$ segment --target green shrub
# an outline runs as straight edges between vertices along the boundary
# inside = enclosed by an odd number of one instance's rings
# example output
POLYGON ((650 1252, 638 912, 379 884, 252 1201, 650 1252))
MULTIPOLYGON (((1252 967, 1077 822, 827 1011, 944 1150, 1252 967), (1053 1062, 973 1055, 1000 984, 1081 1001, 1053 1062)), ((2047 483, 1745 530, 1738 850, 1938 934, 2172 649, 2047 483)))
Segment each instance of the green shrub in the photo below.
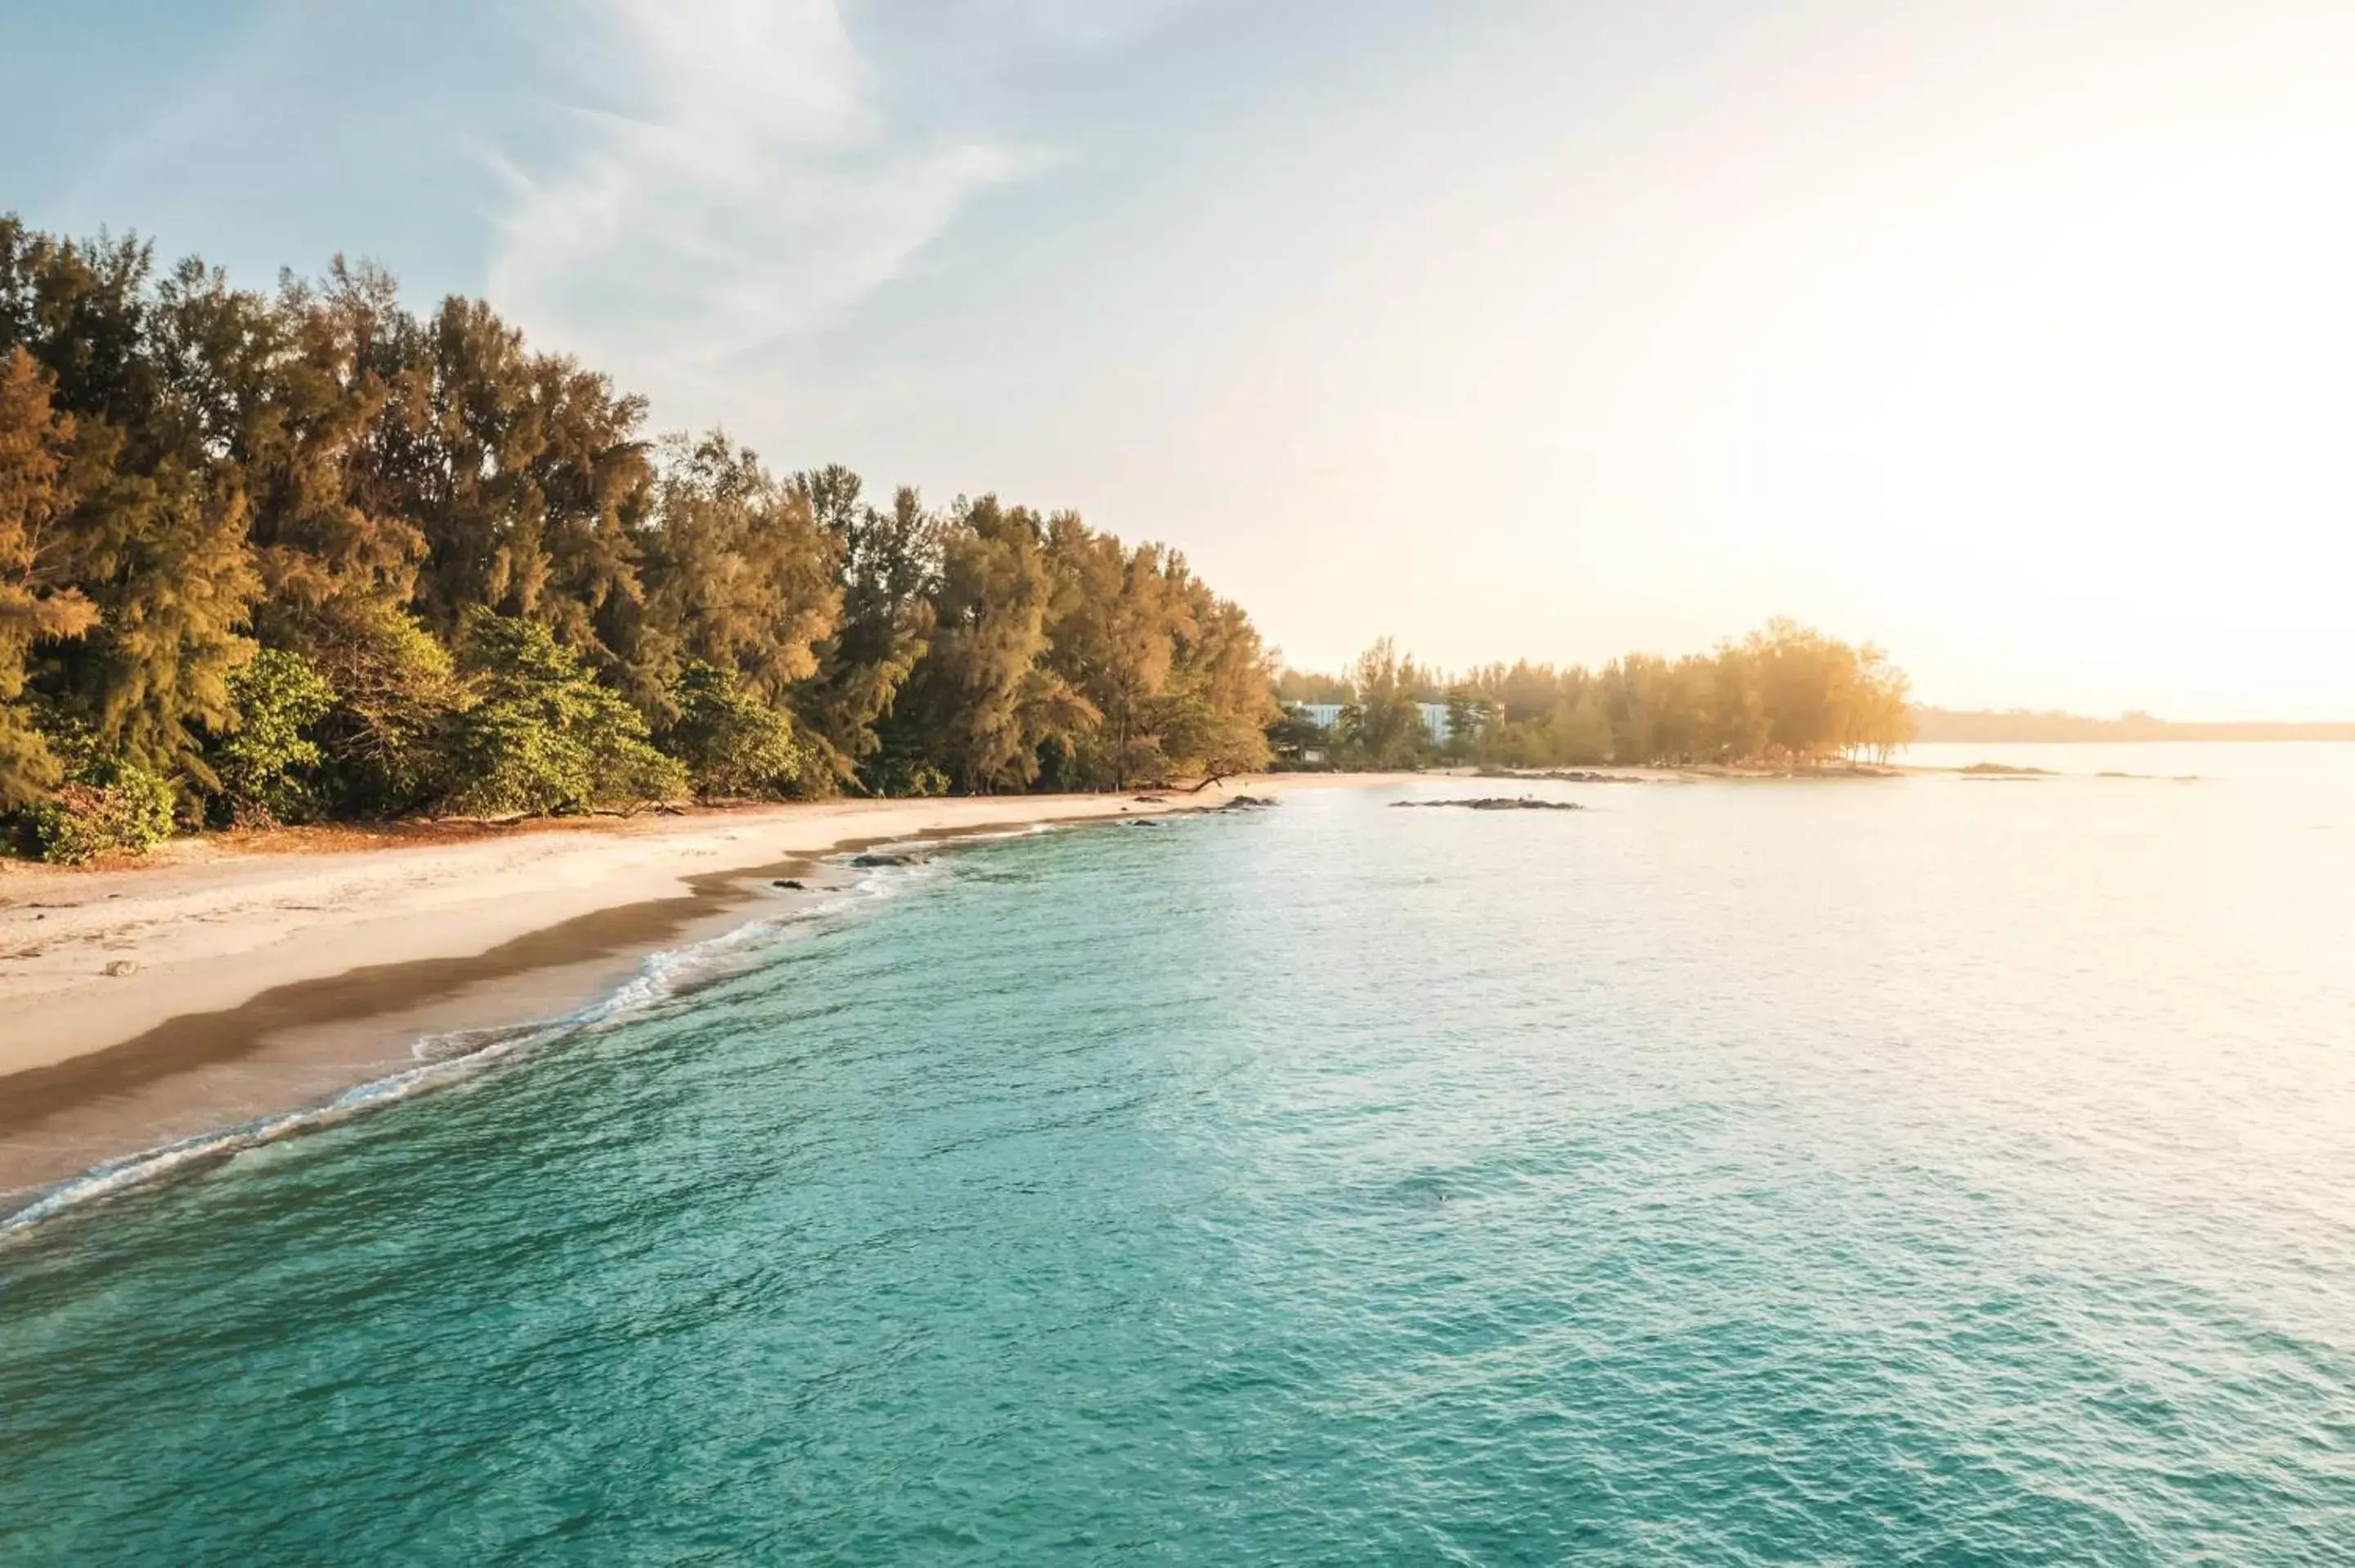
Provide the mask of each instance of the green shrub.
POLYGON ((687 665, 669 694, 677 716, 657 737, 662 749, 684 764, 698 797, 780 798, 796 792, 814 770, 814 759, 796 737, 791 718, 744 687, 736 673, 699 662, 687 665))
POLYGON ((174 791, 163 779, 133 765, 121 764, 103 770, 111 776, 106 783, 76 782, 64 785, 26 813, 41 858, 56 863, 79 864, 112 853, 143 854, 172 835, 174 791))
POLYGON ((306 660, 284 650, 265 649, 229 677, 229 692, 238 717, 235 730, 215 745, 212 761, 231 821, 240 822, 300 821, 315 813, 317 807, 315 775, 323 760, 322 749, 306 733, 333 708, 336 697, 328 683, 306 660))
POLYGON ((478 698, 453 721, 449 750, 456 782, 448 803, 458 811, 475 814, 554 814, 679 798, 689 792, 687 770, 650 745, 644 717, 618 694, 597 683, 582 662, 538 623, 483 612, 470 619, 462 635, 461 664, 478 698))
POLYGON ((357 605, 342 611, 314 646, 311 658, 336 694, 336 703, 314 729, 325 756, 320 791, 323 808, 333 814, 367 818, 395 817, 425 810, 450 794, 453 783, 446 753, 457 715, 470 701, 448 650, 408 613, 386 605, 357 605))
POLYGON ((876 748, 858 764, 858 779, 867 794, 888 798, 939 796, 948 793, 954 782, 943 768, 935 765, 920 742, 901 723, 894 722, 882 726, 876 748))
POLYGON ((943 770, 927 761, 889 749, 872 759, 862 772, 874 794, 890 798, 942 796, 948 793, 953 781, 943 770))

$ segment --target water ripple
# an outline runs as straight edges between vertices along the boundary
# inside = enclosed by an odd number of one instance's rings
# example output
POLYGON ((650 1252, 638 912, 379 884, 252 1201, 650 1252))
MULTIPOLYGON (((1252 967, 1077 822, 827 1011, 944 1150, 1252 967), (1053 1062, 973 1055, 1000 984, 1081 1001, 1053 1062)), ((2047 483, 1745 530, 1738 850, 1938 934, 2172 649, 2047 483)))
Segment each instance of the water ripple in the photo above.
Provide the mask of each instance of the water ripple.
POLYGON ((745 952, 735 970, 509 1054, 467 1087, 246 1149, 205 1177, 112 1202, 0 1252, 0 1523, 9 1561, 1049 1562, 2319 1563, 2355 1560, 2355 1071, 2336 942, 2355 924, 2355 844, 2318 846, 2299 801, 2270 837, 2231 790, 2039 794, 2029 822, 1979 794, 1922 783, 1870 798, 1837 790, 1631 790, 1574 823, 1452 819, 1339 794, 1158 832, 1065 834, 963 849, 907 886, 745 952))

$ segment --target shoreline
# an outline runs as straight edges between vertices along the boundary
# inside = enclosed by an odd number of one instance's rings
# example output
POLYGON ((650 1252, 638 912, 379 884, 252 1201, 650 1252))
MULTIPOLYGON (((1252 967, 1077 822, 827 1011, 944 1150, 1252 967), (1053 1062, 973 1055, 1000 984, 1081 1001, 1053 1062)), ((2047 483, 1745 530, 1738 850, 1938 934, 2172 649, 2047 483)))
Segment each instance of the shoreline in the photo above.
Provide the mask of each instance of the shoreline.
POLYGON ((257 853, 202 845, 167 863, 92 872, 11 866, 0 881, 0 1005, 13 1020, 0 1046, 0 1228, 77 1179, 212 1138, 234 1153, 239 1130, 276 1124, 421 1068, 418 1044, 436 1037, 559 1028, 614 994, 655 954, 694 947, 772 916, 788 920, 851 887, 836 859, 885 845, 1220 810, 1237 797, 1369 783, 1370 775, 1236 778, 1201 793, 940 798, 785 804, 490 833, 462 842, 312 852, 301 841, 257 853))

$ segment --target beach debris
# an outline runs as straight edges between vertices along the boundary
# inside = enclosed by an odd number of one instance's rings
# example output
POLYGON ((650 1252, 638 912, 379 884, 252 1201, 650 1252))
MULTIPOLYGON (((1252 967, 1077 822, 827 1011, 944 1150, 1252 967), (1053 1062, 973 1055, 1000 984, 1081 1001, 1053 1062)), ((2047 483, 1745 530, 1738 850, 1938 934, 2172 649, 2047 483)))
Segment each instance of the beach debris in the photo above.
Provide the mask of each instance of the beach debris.
POLYGON ((852 856, 847 863, 850 867, 859 869, 904 867, 921 863, 923 857, 916 854, 891 853, 867 853, 852 856))
POLYGON ((135 960, 126 959, 109 960, 103 967, 102 973, 109 977, 119 978, 130 976, 137 972, 139 966, 135 960))
POLYGON ((1516 797, 1490 797, 1427 800, 1400 800, 1391 803, 1394 808, 1454 808, 1488 811, 1509 810, 1576 810, 1584 809, 1576 802, 1547 800, 1529 796, 1516 797))
POLYGON ((772 882, 773 887, 783 890, 794 891, 806 891, 805 885, 801 881, 791 879, 776 879, 772 882))

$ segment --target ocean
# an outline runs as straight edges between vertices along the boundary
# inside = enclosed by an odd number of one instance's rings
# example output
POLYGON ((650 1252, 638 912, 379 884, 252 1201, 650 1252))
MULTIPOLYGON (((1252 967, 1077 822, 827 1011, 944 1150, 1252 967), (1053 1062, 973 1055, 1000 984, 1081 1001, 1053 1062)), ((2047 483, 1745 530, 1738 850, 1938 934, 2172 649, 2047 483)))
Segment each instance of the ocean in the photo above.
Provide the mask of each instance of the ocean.
POLYGON ((1274 810, 985 841, 875 877, 834 907, 661 963, 622 1004, 532 1036, 442 1086, 19 1228, 0 1247, 0 1560, 19 1563, 2344 1563, 2355 1552, 2355 747, 1965 748, 2063 774, 2054 779, 1526 786, 1587 810, 1476 813, 1390 804, 1524 789, 1460 779, 1294 795, 1274 810))

